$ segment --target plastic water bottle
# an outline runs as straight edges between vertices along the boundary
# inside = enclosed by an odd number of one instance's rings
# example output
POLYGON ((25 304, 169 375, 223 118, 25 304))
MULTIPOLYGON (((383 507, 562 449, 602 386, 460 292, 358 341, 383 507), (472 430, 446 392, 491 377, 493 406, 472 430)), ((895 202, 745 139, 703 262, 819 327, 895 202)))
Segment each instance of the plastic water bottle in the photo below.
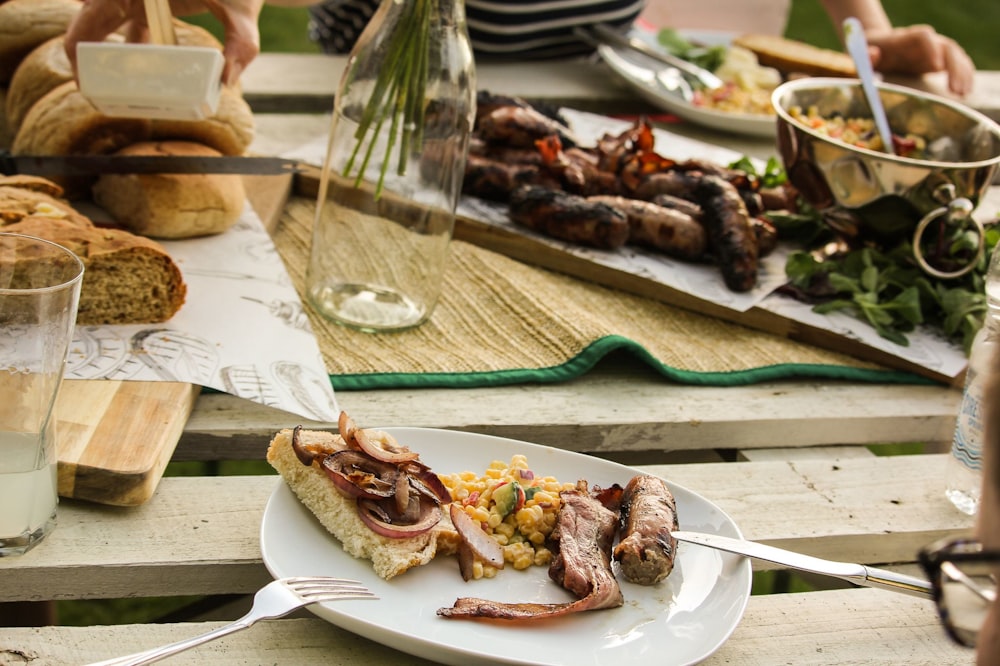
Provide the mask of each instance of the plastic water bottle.
POLYGON ((986 278, 987 311, 982 328, 976 335, 971 349, 963 396, 958 416, 948 465, 946 495, 957 508, 966 514, 974 515, 978 508, 981 489, 984 391, 991 360, 1000 342, 1000 243, 992 253, 986 278))

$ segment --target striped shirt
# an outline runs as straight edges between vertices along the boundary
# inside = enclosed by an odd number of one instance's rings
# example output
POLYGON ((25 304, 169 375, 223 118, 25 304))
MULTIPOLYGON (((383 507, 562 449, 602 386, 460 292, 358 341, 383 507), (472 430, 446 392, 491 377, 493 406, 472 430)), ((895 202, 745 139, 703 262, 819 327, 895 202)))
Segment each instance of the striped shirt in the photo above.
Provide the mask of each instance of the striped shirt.
MULTIPOLYGON (((464 0, 469 34, 476 55, 481 58, 530 59, 572 56, 591 52, 593 48, 574 34, 574 28, 602 23, 618 27, 630 26, 644 7, 645 0, 464 0)), ((310 7, 310 37, 319 44, 325 53, 348 53, 379 4, 378 0, 327 0, 310 7)))

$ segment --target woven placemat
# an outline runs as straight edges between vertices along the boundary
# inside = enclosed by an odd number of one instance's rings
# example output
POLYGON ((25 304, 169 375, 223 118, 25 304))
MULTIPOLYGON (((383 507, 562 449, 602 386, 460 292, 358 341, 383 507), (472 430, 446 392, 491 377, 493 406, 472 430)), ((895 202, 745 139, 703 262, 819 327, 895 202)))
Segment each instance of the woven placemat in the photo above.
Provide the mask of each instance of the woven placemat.
MULTIPOLYGON (((407 387, 467 387, 566 380, 581 375, 613 350, 628 349, 643 358, 665 376, 678 382, 711 385, 735 385, 791 377, 837 378, 868 381, 922 383, 924 379, 771 334, 755 330, 525 264, 462 241, 452 241, 441 300, 429 321, 416 329, 394 333, 366 334, 335 324, 306 308, 335 389, 361 389, 407 387)), ((302 299, 314 210, 314 201, 292 197, 274 234, 276 246, 302 299)))

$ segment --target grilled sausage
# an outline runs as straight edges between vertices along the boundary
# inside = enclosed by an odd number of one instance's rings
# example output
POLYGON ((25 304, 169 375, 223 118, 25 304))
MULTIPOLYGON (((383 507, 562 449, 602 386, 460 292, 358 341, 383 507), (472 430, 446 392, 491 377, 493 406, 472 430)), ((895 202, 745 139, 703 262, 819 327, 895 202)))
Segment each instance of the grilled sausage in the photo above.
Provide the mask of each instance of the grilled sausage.
POLYGON ((678 210, 663 207, 650 202, 616 196, 599 195, 586 198, 587 200, 607 204, 626 215, 629 225, 629 243, 653 248, 680 259, 692 261, 703 257, 707 249, 707 237, 704 227, 690 216, 678 210))
POLYGON ((660 194, 652 197, 652 202, 663 207, 678 210, 688 215, 694 219, 700 222, 703 216, 703 212, 700 206, 692 201, 668 194, 660 194))
POLYGON ((510 216, 512 221, 552 237, 604 249, 614 249, 622 246, 629 237, 629 224, 626 215, 605 204, 589 201, 583 197, 552 189, 530 186, 524 186, 515 190, 510 196, 510 216))
POLYGON ((631 582, 644 585, 652 585, 658 583, 672 571, 676 552, 676 541, 671 535, 671 531, 679 528, 674 497, 663 480, 652 475, 637 475, 629 481, 622 496, 619 533, 621 538, 613 553, 614 559, 619 562, 623 576, 631 582))
POLYGON ((703 223, 708 233, 709 245, 729 289, 738 292, 750 291, 757 283, 758 261, 758 250, 757 239, 745 205, 737 189, 724 179, 717 176, 703 176, 696 181, 695 195, 704 212, 703 223))

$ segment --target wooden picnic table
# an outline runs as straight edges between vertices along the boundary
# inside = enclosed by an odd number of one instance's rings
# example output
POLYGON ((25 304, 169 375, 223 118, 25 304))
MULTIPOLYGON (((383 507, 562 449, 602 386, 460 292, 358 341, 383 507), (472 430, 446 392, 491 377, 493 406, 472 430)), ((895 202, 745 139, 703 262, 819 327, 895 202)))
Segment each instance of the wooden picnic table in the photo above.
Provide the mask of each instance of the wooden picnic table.
MULTIPOLYGON (((915 560, 918 549, 938 538, 971 530, 974 521, 955 510, 944 497, 944 469, 961 392, 948 386, 787 380, 732 387, 676 385, 628 354, 613 354, 580 378, 558 384, 449 389, 337 391, 338 402, 359 424, 444 428, 508 437, 613 459, 662 476, 697 492, 727 511, 747 538, 826 558, 891 567, 919 576, 915 560), (913 443, 911 455, 882 456, 883 445, 913 443)), ((271 579, 260 558, 259 531, 266 501, 280 480, 275 476, 220 476, 164 477, 154 496, 140 507, 122 508, 69 500, 60 503, 58 528, 42 545, 22 557, 0 559, 0 602, 18 602, 197 595, 240 595, 219 614, 139 625, 10 627, 0 630, 0 663, 83 664, 196 635, 244 612, 248 596, 271 579)), ((969 664, 973 654, 949 643, 928 600, 810 578, 810 591, 753 595, 737 631, 705 664, 969 664)), ((258 115, 257 153, 278 154, 326 131, 327 113, 343 59, 265 54, 247 72, 244 91, 258 115)), ((259 664, 413 664, 417 658, 349 633, 304 612, 268 622, 174 658, 172 663, 259 664)), ((270 437, 281 428, 303 423, 302 418, 224 394, 201 394, 175 451, 174 460, 262 459, 270 437)), ((626 90, 588 64, 556 62, 530 65, 482 66, 479 87, 601 111, 626 113, 644 109, 626 90)), ((716 135, 715 140, 762 157, 772 153, 766 142, 716 135)), ((707 132, 682 124, 675 129, 702 138, 707 132)))

